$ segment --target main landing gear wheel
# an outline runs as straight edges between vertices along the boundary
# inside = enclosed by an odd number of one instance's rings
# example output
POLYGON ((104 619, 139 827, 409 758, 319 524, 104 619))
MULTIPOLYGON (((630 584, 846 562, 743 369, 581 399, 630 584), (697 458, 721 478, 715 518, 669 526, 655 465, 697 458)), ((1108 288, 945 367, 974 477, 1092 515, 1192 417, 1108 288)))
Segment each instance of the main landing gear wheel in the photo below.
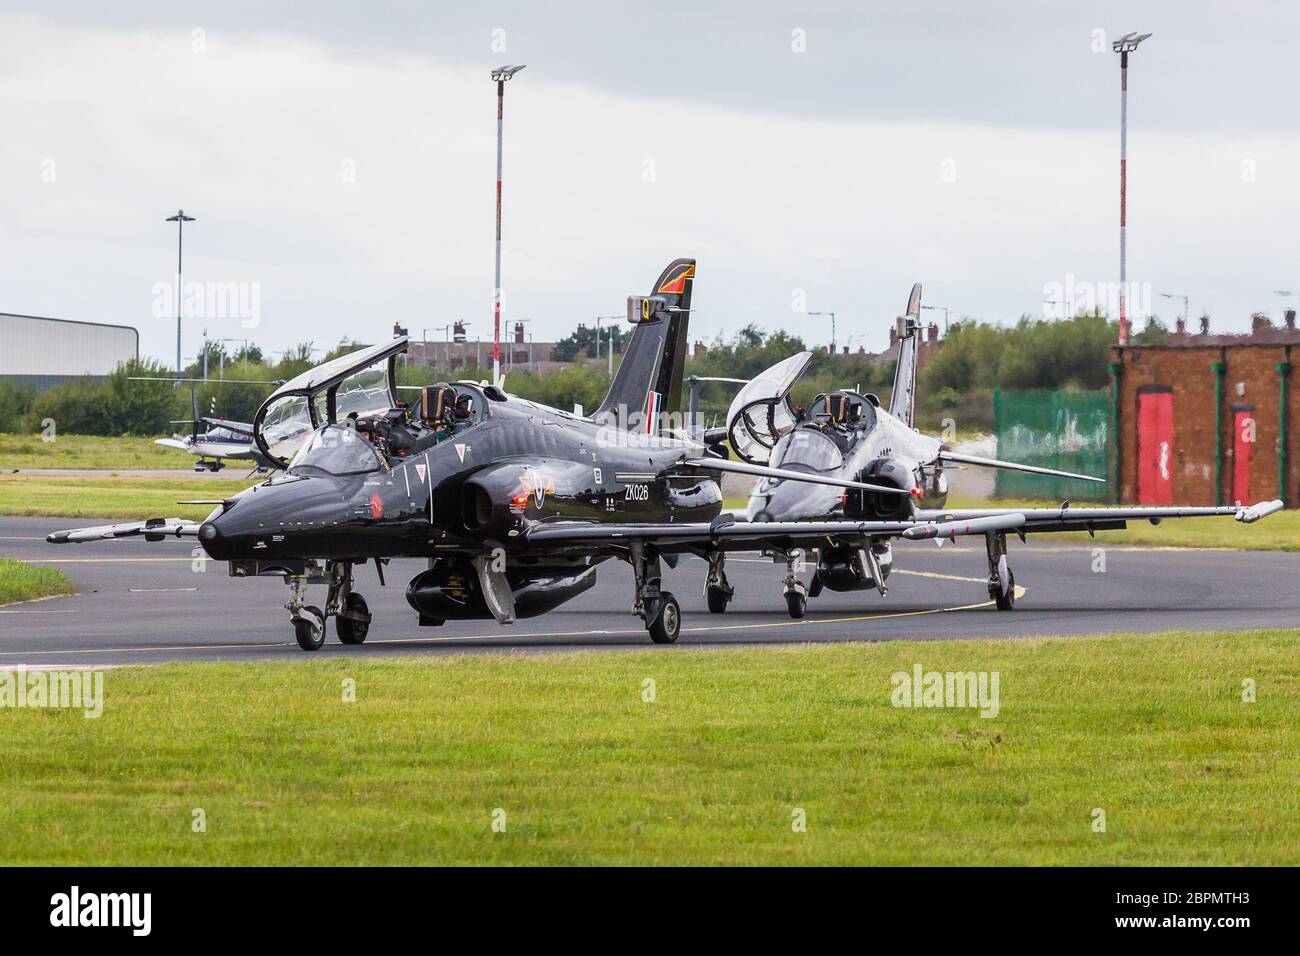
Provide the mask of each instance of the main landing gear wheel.
POLYGON ((348 594, 342 611, 336 619, 336 632, 341 643, 348 645, 359 645, 365 641, 371 619, 367 604, 362 595, 353 592, 348 594))
POLYGON ((305 606, 300 609, 299 616, 294 618, 293 623, 297 643, 304 651, 318 651, 324 644, 324 616, 320 609, 314 606, 305 606))
POLYGON ((1014 572, 1008 571, 1008 587, 1007 592, 1004 596, 999 590, 992 595, 994 597, 996 608, 1001 611, 1008 611, 1014 609, 1015 597, 1015 583, 1014 572))
POLYGON ((731 593, 719 587, 709 587, 706 592, 706 596, 708 609, 711 613, 719 614, 725 612, 732 597, 731 593))
POLYGON ((664 591, 660 595, 658 612, 648 628, 649 634, 653 642, 661 644, 670 644, 676 641, 680 632, 681 621, 680 608, 674 596, 669 592, 664 591))
POLYGON ((806 605, 806 596, 801 591, 792 589, 785 593, 785 597, 789 614, 792 619, 801 619, 804 617, 806 605))

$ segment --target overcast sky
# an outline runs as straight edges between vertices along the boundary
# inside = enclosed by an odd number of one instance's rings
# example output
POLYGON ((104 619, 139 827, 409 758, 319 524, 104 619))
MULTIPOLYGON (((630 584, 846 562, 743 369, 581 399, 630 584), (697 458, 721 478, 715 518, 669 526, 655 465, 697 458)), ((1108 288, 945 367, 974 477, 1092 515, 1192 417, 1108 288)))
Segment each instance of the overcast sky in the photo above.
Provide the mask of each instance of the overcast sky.
POLYGON ((995 322, 1043 312, 1044 300, 1072 287, 1078 300, 1118 279, 1119 67, 1108 41, 1132 29, 1153 33, 1130 66, 1129 278, 1170 322, 1183 308, 1159 293, 1189 294, 1193 319, 1207 309, 1217 330, 1244 330, 1254 310, 1279 317, 1286 301, 1273 290, 1300 287, 1295 224, 1300 208, 1300 109, 1296 108, 1300 6, 1281 2, 1024 3, 984 2, 733 4, 355 3, 190 5, 174 2, 66 2, 37 13, 0 1, 0 311, 136 325, 143 353, 172 361, 175 332, 167 286, 175 269, 175 209, 198 217, 186 230, 185 278, 208 292, 235 289, 244 298, 203 304, 214 314, 186 321, 185 355, 196 353, 205 324, 211 337, 251 337, 265 348, 386 339, 395 321, 435 339, 452 319, 469 320, 471 336, 491 337, 496 93, 487 71, 503 62, 529 65, 507 88, 503 292, 505 320, 528 318, 537 340, 558 338, 599 314, 617 313, 675 256, 699 258, 692 337, 708 340, 752 322, 827 343, 831 322, 795 310, 836 311, 839 342, 880 349, 913 281, 925 283, 925 301, 995 322))

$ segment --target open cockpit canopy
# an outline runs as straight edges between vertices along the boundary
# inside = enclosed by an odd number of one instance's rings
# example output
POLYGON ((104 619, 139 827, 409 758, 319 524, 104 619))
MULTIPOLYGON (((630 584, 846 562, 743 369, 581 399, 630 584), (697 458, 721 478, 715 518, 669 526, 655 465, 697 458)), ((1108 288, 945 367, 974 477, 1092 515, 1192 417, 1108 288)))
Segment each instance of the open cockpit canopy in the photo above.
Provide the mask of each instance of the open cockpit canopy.
POLYGON ((287 467, 311 434, 324 426, 341 421, 354 412, 361 418, 383 415, 398 404, 395 379, 396 356, 406 351, 409 340, 404 336, 390 342, 358 350, 312 368, 279 387, 260 407, 253 423, 254 440, 264 455, 282 468, 287 467))
POLYGON ((776 442, 794 427, 796 420, 790 393, 811 360, 812 352, 804 351, 777 363, 746 384, 735 397, 728 411, 727 430, 731 445, 741 459, 752 464, 767 465, 776 442))

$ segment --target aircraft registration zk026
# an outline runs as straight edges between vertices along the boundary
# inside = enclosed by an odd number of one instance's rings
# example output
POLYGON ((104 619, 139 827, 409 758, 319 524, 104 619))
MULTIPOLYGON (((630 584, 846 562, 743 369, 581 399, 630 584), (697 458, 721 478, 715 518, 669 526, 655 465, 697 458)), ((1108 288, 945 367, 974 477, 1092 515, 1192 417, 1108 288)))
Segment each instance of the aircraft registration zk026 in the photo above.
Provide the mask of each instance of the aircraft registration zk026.
POLYGON ((656 643, 674 643, 682 627, 679 604, 663 586, 663 569, 689 553, 708 559, 710 600, 730 598, 722 568, 727 550, 789 549, 810 542, 867 553, 878 539, 999 532, 1023 526, 1024 514, 998 511, 959 521, 913 513, 912 484, 889 471, 878 481, 729 461, 717 432, 697 440, 670 425, 668 410, 679 406, 696 261, 678 258, 663 271, 648 296, 628 297, 628 319, 635 327, 608 394, 591 418, 572 414, 512 396, 487 383, 457 382, 424 387, 414 410, 398 398, 394 360, 408 345, 404 337, 332 360, 279 387, 260 408, 251 426, 258 449, 284 472, 222 501, 202 523, 169 518, 52 533, 53 544, 141 535, 147 540, 194 536, 211 558, 229 562, 232 576, 279 575, 289 584, 288 609, 298 644, 307 651, 321 648, 329 616, 343 644, 361 644, 372 620, 365 599, 354 590, 354 567, 375 560, 382 584, 382 563, 393 557, 426 557, 429 565, 408 583, 406 595, 422 626, 438 626, 449 620, 494 618, 502 624, 548 612, 594 585, 597 566, 612 557, 629 562, 635 575, 633 606, 656 643), (721 511, 720 475, 726 470, 862 494, 864 520, 742 522, 721 511), (306 588, 317 583, 328 586, 323 609, 306 603, 306 588))
MULTIPOLYGON (((846 388, 817 396, 806 412, 791 403, 790 393, 812 356, 804 351, 775 365, 740 390, 728 412, 728 436, 738 455, 747 462, 834 479, 838 477, 910 490, 908 498, 794 482, 777 477, 759 478, 752 490, 746 516, 756 523, 868 519, 918 520, 919 525, 898 535, 876 534, 854 541, 842 535, 795 542, 787 549, 772 549, 773 558, 786 560, 785 597, 790 616, 802 618, 808 596, 816 597, 824 589, 842 592, 876 588, 883 597, 893 560, 891 538, 935 538, 940 545, 951 529, 986 535, 989 595, 1001 611, 1013 608, 1015 577, 1008 566, 1006 540, 1008 530, 1023 539, 1027 533, 1124 529, 1127 521, 1224 515, 1251 523, 1283 507, 1279 500, 1244 507, 1164 507, 1074 508, 1067 502, 1058 508, 1016 509, 1010 521, 1006 509, 945 509, 948 488, 944 464, 972 465, 1099 482, 1101 478, 953 452, 941 439, 925 435, 913 428, 922 286, 915 284, 910 295, 899 338, 899 354, 889 410, 873 395, 846 388), (816 558, 809 588, 795 572, 805 555, 816 558)), ((730 595, 716 581, 708 594, 710 610, 723 611, 730 595)))

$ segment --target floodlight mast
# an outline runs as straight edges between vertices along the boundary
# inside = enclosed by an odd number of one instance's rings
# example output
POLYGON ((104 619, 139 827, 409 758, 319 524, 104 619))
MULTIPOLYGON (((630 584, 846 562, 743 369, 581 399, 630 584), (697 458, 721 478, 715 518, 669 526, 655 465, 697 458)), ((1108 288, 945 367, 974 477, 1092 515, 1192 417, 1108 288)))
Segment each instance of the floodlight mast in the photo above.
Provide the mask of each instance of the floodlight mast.
POLYGON ((195 217, 186 215, 181 208, 176 215, 165 218, 166 222, 176 222, 178 226, 178 258, 176 296, 177 323, 176 358, 176 374, 179 381, 183 373, 182 366, 181 342, 182 336, 182 301, 183 292, 182 287, 183 265, 183 223, 195 221, 195 217))
POLYGON ((1121 72, 1121 131, 1120 164, 1120 235, 1119 346, 1127 345, 1129 325, 1126 300, 1126 186, 1127 162, 1126 151, 1127 129, 1127 82, 1128 54, 1136 50, 1141 42, 1150 37, 1150 33, 1144 34, 1128 33, 1112 43, 1112 50, 1120 54, 1121 72))
POLYGON ((491 71, 491 77, 497 84, 498 104, 496 178, 495 257, 493 367, 493 383, 499 388, 501 383, 500 357, 501 278, 502 175, 502 146, 504 91, 505 83, 527 65, 507 65, 491 71))

